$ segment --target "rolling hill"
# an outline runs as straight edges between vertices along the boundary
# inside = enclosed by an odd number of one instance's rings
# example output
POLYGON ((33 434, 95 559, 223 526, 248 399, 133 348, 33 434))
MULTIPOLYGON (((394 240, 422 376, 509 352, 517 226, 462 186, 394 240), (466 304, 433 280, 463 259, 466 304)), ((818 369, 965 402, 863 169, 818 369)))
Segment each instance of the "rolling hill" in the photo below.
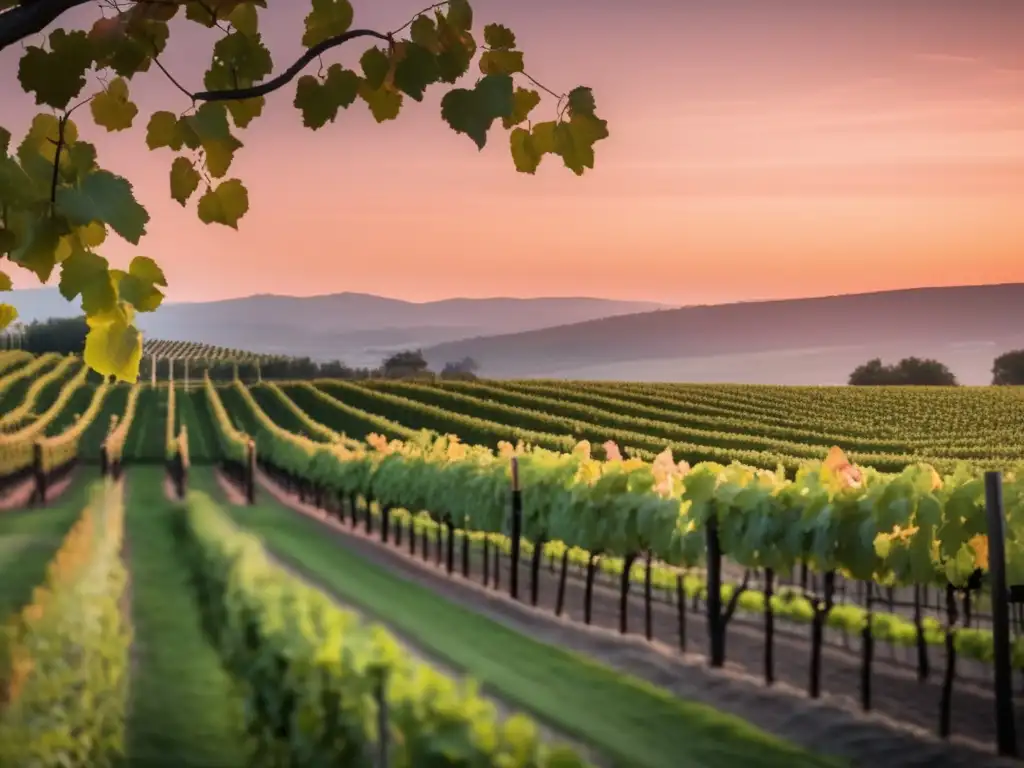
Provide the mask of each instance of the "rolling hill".
MULTIPOLYGON (((462 338, 522 331, 650 310, 664 306, 655 303, 572 297, 523 299, 513 298, 455 299, 418 303, 360 293, 340 293, 309 297, 258 295, 235 299, 190 303, 167 303, 154 313, 138 315, 139 326, 149 338, 197 342, 263 353, 330 359, 340 358, 350 365, 377 365, 386 354, 399 349, 423 347, 462 338)), ((78 315, 78 304, 66 302, 54 288, 16 290, 7 294, 4 299, 16 307, 23 322, 78 315)))
POLYGON ((782 384, 840 384, 855 366, 877 355, 888 361, 910 355, 939 358, 949 366, 964 384, 989 384, 992 359, 1005 350, 1024 347, 1024 284, 927 288, 793 300, 768 301, 668 309, 564 325, 551 328, 444 343, 424 350, 433 367, 468 356, 479 362, 482 376, 505 377, 712 381, 782 384))

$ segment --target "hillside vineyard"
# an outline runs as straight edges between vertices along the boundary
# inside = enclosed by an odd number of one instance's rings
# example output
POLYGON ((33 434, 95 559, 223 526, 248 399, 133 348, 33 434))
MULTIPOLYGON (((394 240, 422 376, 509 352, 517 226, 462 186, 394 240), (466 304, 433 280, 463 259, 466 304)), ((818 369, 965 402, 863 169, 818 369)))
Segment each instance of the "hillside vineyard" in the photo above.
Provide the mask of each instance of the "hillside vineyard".
MULTIPOLYGON (((455 651, 454 623, 484 621, 476 608, 445 629, 428 629, 393 574, 415 570, 418 587, 470 605, 481 588, 578 625, 606 630, 611 642, 628 633, 774 682, 855 701, 836 710, 858 728, 889 728, 855 719, 866 709, 953 740, 937 749, 905 729, 833 745, 813 728, 789 730, 748 706, 729 727, 770 729, 779 764, 819 765, 816 753, 911 762, 933 747, 936 765, 978 765, 1003 737, 994 716, 997 688, 984 471, 999 470, 1006 525, 1007 582, 1024 585, 1024 395, 1019 388, 833 388, 544 381, 216 380, 207 375, 126 385, 100 382, 78 358, 0 351, 0 485, 13 506, 68 505, 68 529, 46 594, 77 594, 79 568, 104 574, 103 612, 115 611, 132 558, 112 559, 124 536, 134 552, 133 526, 159 526, 134 510, 166 507, 168 557, 183 579, 146 597, 145 571, 130 578, 140 617, 150 600, 181 599, 209 656, 181 662, 196 674, 208 657, 207 687, 250 720, 236 734, 223 719, 223 738, 238 740, 237 765, 263 750, 283 765, 309 754, 354 765, 412 765, 447 754, 437 765, 607 765, 629 754, 636 765, 673 765, 654 746, 675 721, 644 698, 654 732, 634 735, 651 752, 637 757, 629 730, 606 727, 576 721, 543 692, 542 672, 528 691, 476 653, 510 653, 526 640, 503 639, 488 651, 455 651), (343 701, 361 690, 362 710, 331 714, 312 686, 343 701), (458 762, 441 736, 445 721, 478 762, 458 762), (310 670, 343 646, 353 649, 321 683, 310 670), (453 682, 462 672, 484 676, 487 694, 463 690, 453 682), (307 722, 264 706, 265 697, 283 697, 307 722), (210 683, 218 674, 245 683, 246 707, 228 684, 210 683), (288 658, 293 671, 265 675, 261 663, 288 658), (438 685, 455 704, 449 713, 430 696, 438 685), (370 560, 340 558, 354 547, 370 560), (167 493, 155 468, 168 467, 167 493), (384 628, 364 626, 364 610, 384 628), (354 734, 345 747, 332 731, 354 734)), ((18 760, 34 755, 23 737, 42 738, 26 707, 45 704, 50 678, 20 659, 46 659, 32 620, 35 580, 8 610, 11 641, 0 659, 0 735, 10 734, 18 760)), ((114 753, 141 749, 123 705, 126 687, 90 677, 82 683, 107 703, 103 720, 80 725, 120 735, 105 743, 114 753)), ((186 344, 165 342, 153 353, 166 358, 256 363, 235 350, 190 350, 186 344)), ((94 640, 120 669, 130 632, 111 618, 94 640)), ((1010 668, 1024 675, 1024 624, 1011 605, 1010 668)), ((599 642, 565 628, 557 644, 593 657, 599 642)), ((711 750, 702 764, 726 766, 740 754, 711 750)), ((9 534, 0 519, 0 566, 9 534)), ((524 645, 518 676, 532 663, 524 645)), ((65 635, 60 621, 39 630, 65 635)))

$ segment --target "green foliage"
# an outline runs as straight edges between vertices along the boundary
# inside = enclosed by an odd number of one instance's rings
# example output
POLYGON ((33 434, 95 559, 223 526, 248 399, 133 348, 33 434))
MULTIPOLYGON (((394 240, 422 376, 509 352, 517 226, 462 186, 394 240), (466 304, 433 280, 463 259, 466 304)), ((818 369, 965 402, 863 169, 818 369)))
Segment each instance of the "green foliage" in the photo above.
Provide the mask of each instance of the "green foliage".
POLYGON ((994 360, 992 385, 1024 385, 1024 350, 1016 350, 1002 354, 994 360))
POLYGON ((123 505, 120 486, 98 482, 80 521, 68 534, 48 573, 47 581, 11 632, 17 661, 22 667, 23 679, 0 715, 0 765, 59 765, 74 768, 117 765, 123 755, 130 631, 122 615, 121 600, 128 578, 120 556, 123 531, 123 505))
MULTIPOLYGON (((455 84, 477 64, 481 76, 470 87, 450 89, 442 98, 441 120, 483 149, 497 120, 510 134, 510 151, 515 169, 533 175, 546 154, 557 155, 577 176, 594 165, 594 143, 608 137, 607 123, 596 116, 593 94, 583 86, 559 95, 529 77, 513 31, 497 22, 483 25, 481 46, 473 35, 474 13, 468 0, 449 0, 422 11, 390 33, 354 28, 355 11, 349 0, 310 0, 301 42, 306 51, 295 64, 271 79, 275 62, 260 33, 260 12, 266 0, 169 0, 160 3, 127 2, 85 29, 55 27, 39 44, 25 45, 17 73, 19 85, 41 105, 56 112, 39 114, 12 156, 10 132, 0 126, 0 254, 45 282, 59 268, 62 293, 70 299, 80 297, 91 327, 85 360, 92 368, 130 381, 137 379, 140 337, 132 322, 135 311, 153 311, 159 304, 157 294, 118 274, 95 252, 112 232, 138 246, 150 217, 135 198, 131 182, 100 167, 95 146, 81 140, 71 115, 86 103, 97 127, 116 133, 135 126, 140 109, 131 99, 131 79, 156 65, 178 90, 186 90, 158 61, 171 40, 168 22, 177 17, 217 32, 201 93, 184 92, 191 106, 181 114, 162 109, 149 115, 145 130, 148 149, 170 149, 170 196, 184 207, 197 197, 196 211, 201 222, 237 228, 249 209, 248 191, 240 178, 227 178, 237 152, 244 147, 238 135, 263 113, 266 93, 295 85, 294 104, 305 126, 316 131, 337 119, 339 113, 361 99, 378 123, 398 119, 407 98, 419 103, 432 86, 455 84), (363 38, 373 39, 354 70, 325 63, 316 74, 301 71, 336 47, 363 38), (529 123, 544 91, 555 100, 549 122, 529 123)), ((24 5, 0 1, 0 28, 23 13, 24 5)), ((0 329, 17 317, 13 307, 0 303, 0 329)), ((9 288, 10 278, 0 271, 0 290, 9 288)))
POLYGON ((943 364, 937 361, 928 359, 924 360, 914 357, 901 359, 895 366, 886 366, 877 358, 871 360, 855 369, 849 377, 848 384, 856 386, 957 386, 957 381, 954 374, 943 364))
POLYGON ((477 694, 475 683, 458 684, 409 656, 394 638, 378 627, 364 626, 354 614, 341 610, 327 597, 270 562, 258 538, 242 533, 207 496, 195 492, 189 496, 186 514, 187 547, 203 610, 230 674, 240 683, 246 697, 245 716, 253 765, 368 765, 379 750, 378 701, 387 701, 388 760, 397 765, 501 765, 510 768, 581 768, 588 764, 567 746, 546 746, 535 723, 520 714, 500 719, 493 706, 477 694))

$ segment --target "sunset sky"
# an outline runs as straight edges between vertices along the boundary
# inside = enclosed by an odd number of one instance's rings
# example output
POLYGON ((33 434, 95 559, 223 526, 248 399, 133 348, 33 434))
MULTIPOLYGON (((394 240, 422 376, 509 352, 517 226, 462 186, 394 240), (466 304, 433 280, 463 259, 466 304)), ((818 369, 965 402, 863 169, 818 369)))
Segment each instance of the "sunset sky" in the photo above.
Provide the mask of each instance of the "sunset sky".
MULTIPOLYGON (((251 208, 239 231, 204 224, 169 198, 170 150, 147 152, 143 140, 149 113, 161 108, 183 111, 189 102, 156 71, 137 77, 131 87, 142 110, 132 131, 108 136, 85 112, 78 121, 85 138, 99 145, 101 164, 129 177, 153 218, 141 247, 106 247, 103 254, 121 264, 137 253, 155 257, 168 273, 170 299, 191 301, 269 292, 304 295, 356 290, 415 300, 460 296, 590 295, 684 304, 841 293, 916 286, 1024 281, 1024 1, 1009 0, 475 0, 476 24, 502 22, 516 31, 529 73, 554 90, 591 85, 612 137, 597 144, 597 168, 579 179, 550 156, 534 178, 514 172, 505 131, 496 127, 484 152, 440 121, 438 87, 420 105, 408 100, 398 121, 376 126, 361 100, 316 134, 304 128, 293 102, 294 85, 272 96, 263 117, 240 135, 245 144, 231 170, 249 186, 251 208)), ((296 58, 308 0, 270 0, 261 22, 279 72, 296 58)), ((163 61, 179 80, 198 89, 210 55, 210 35, 191 24, 177 28, 163 61)), ((19 136, 36 108, 15 82, 20 46, 0 53, 0 121, 19 136)), ((357 25, 385 30, 399 26, 420 8, 423 0, 354 1, 357 25)), ((357 41, 324 57, 354 66, 367 44, 357 41)), ((88 5, 70 17, 90 24, 99 11, 88 5)), ((544 120, 555 113, 550 98, 534 112, 544 120)), ((15 274, 17 287, 31 287, 34 277, 15 274)))

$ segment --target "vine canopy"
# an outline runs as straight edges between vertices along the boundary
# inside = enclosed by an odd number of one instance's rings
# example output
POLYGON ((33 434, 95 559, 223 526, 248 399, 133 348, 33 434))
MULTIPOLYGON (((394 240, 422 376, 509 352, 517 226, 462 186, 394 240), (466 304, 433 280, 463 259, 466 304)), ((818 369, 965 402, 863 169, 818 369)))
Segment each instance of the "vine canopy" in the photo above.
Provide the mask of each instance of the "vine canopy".
MULTIPOLYGON (((0 256, 36 275, 42 284, 59 274, 59 290, 68 301, 78 300, 90 326, 84 353, 86 363, 100 373, 130 382, 137 379, 143 340, 134 323, 134 314, 158 309, 168 281, 152 258, 137 255, 124 270, 115 268, 98 252, 111 235, 138 246, 151 217, 135 196, 130 180, 102 168, 95 146, 82 138, 80 123, 89 117, 99 130, 122 132, 145 120, 147 148, 169 152, 169 195, 183 207, 193 204, 201 222, 236 228, 250 208, 246 184, 231 173, 234 156, 244 147, 239 135, 264 112, 266 95, 288 86, 304 126, 315 131, 335 122, 340 112, 361 101, 378 123, 397 119, 407 99, 419 102, 431 86, 450 86, 441 99, 441 120, 482 150, 496 122, 507 132, 512 163, 519 173, 534 174, 546 155, 554 155, 577 176, 594 167, 594 144, 610 135, 588 87, 556 93, 528 75, 513 30, 492 22, 475 34, 473 9, 467 0, 449 0, 423 10, 391 32, 357 28, 350 0, 307 0, 302 56, 275 75, 274 60, 259 31, 266 0, 0 0, 0 50, 18 44, 23 50, 17 73, 19 85, 42 108, 19 141, 0 123, 0 256), (218 31, 200 91, 189 90, 161 61, 173 31, 184 36, 189 23, 218 31), (153 69, 182 94, 182 111, 160 110, 144 116, 132 99, 132 78, 153 69), (352 69, 322 60, 331 49, 356 40, 370 43, 352 69), (61 28, 61 17, 76 6, 98 5, 98 16, 88 29, 61 28), (534 119, 545 108, 550 120, 534 119), (549 97, 551 107, 537 109, 549 97)), ((0 329, 18 317, 12 305, 0 304, 0 329)), ((11 290, 11 276, 0 270, 0 290, 11 290)))

